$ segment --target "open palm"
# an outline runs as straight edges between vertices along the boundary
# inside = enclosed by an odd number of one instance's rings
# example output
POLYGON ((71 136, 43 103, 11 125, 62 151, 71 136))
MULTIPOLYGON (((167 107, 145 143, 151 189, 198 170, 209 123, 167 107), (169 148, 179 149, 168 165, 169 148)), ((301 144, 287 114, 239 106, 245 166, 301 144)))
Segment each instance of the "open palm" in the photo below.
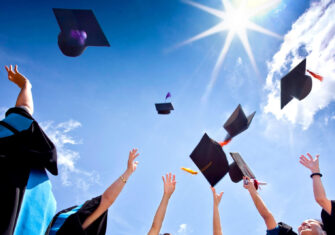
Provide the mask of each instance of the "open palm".
POLYGON ((300 158, 299 162, 304 166, 309 169, 314 173, 318 173, 320 171, 319 168, 319 155, 316 155, 315 159, 310 155, 312 154, 307 153, 308 158, 303 155, 300 156, 300 158))

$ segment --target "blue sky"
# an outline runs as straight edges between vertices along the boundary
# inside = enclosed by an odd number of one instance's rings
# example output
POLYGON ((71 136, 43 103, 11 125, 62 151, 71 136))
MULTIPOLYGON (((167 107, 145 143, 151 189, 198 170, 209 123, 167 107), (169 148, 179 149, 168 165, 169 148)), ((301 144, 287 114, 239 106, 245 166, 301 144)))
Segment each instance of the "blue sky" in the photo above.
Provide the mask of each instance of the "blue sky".
MULTIPOLYGON (((335 192, 332 181, 335 177, 334 166, 335 90, 334 25, 332 18, 335 10, 335 1, 281 1, 273 7, 249 20, 283 37, 279 39, 250 30, 246 31, 259 73, 256 73, 240 40, 235 36, 224 60, 215 84, 206 100, 202 98, 227 35, 227 31, 216 34, 177 48, 175 46, 219 23, 220 19, 181 1, 175 0, 151 0, 71 1, 28 1, 19 0, 12 4, 3 5, 0 10, 0 65, 19 64, 19 70, 32 81, 35 106, 35 117, 57 144, 60 157, 60 175, 56 177, 50 176, 59 210, 82 202, 103 192, 125 170, 129 150, 135 146, 140 150, 139 166, 109 211, 107 235, 146 234, 151 226, 152 220, 163 193, 162 175, 168 172, 175 172, 177 181, 176 190, 171 199, 161 232, 168 232, 179 235, 200 235, 212 233, 212 196, 208 183, 202 175, 193 176, 181 171, 180 167, 197 168, 188 157, 205 132, 218 141, 222 141, 226 134, 222 126, 237 105, 241 104, 247 114, 256 111, 256 115, 249 129, 237 137, 224 149, 230 162, 229 152, 239 152, 259 179, 269 183, 259 192, 278 222, 283 221, 296 228, 305 218, 320 218, 320 209, 314 201, 309 171, 298 163, 299 155, 309 152, 314 155, 319 153, 323 181, 329 198, 335 198, 335 192), (89 9, 93 10, 112 47, 89 47, 79 58, 69 58, 61 54, 57 45, 58 26, 52 11, 52 7, 89 9), (310 95, 301 102, 292 101, 284 110, 279 110, 279 79, 308 54, 307 68, 324 75, 324 83, 313 79, 313 89, 310 95), (158 116, 153 103, 163 101, 168 90, 172 95, 171 100, 175 108, 170 116, 158 116)), ((216 191, 224 191, 220 209, 222 227, 224 234, 264 234, 266 229, 249 196, 240 183, 234 185, 227 176, 216 185, 216 191)), ((14 85, 8 82, 4 67, 0 72, 0 110, 3 114, 5 109, 14 105, 18 90, 14 85)), ((223 6, 220 0, 195 1, 212 8, 223 10, 223 6)), ((239 1, 232 1, 233 6, 238 6, 239 1)), ((260 0, 260 4, 268 2, 260 0)))

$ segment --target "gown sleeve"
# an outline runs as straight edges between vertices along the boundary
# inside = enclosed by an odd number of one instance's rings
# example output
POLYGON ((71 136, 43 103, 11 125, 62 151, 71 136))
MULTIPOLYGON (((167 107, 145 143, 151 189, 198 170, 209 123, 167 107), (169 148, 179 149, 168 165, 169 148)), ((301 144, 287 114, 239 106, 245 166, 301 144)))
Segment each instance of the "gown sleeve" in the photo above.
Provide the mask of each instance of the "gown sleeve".
POLYGON ((100 204, 101 200, 101 195, 90 200, 86 201, 83 205, 70 207, 70 208, 63 210, 57 213, 50 224, 47 230, 45 235, 66 235, 70 234, 83 235, 103 235, 106 233, 107 221, 107 215, 108 211, 105 212, 86 229, 84 230, 82 227, 82 225, 88 216, 89 216, 97 209, 100 204))
POLYGON ((321 216, 324 227, 324 229, 327 233, 328 234, 335 234, 335 209, 334 211, 335 205, 335 200, 332 200, 331 203, 331 214, 329 214, 323 209, 321 213, 321 216))

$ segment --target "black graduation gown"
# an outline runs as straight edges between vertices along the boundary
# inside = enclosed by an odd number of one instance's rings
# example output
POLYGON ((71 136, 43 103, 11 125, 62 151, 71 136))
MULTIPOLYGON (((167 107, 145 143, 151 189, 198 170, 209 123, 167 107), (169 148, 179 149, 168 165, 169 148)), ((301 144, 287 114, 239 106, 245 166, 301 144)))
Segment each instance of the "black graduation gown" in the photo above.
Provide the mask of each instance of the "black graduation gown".
POLYGON ((78 206, 74 206, 67 209, 61 211, 56 214, 50 224, 45 234, 46 235, 67 235, 71 234, 80 235, 103 235, 106 233, 107 221, 107 211, 105 212, 96 220, 85 230, 83 230, 82 225, 88 216, 92 214, 96 210, 99 205, 101 201, 101 196, 97 197, 87 201, 82 205, 78 206))
POLYGON ((272 230, 269 230, 268 229, 267 234, 271 234, 286 235, 296 235, 298 234, 294 232, 291 226, 288 225, 282 222, 279 222, 276 228, 272 230))
POLYGON ((296 235, 298 234, 294 232, 291 226, 288 225, 282 222, 280 222, 279 224, 278 222, 279 230, 279 235, 296 235))
POLYGON ((322 221, 324 225, 324 229, 327 233, 327 235, 335 235, 335 202, 333 199, 331 202, 331 214, 329 214, 324 210, 322 210, 321 215, 322 221))
POLYGON ((13 234, 18 216, 20 211, 22 201, 30 172, 30 169, 47 169, 51 174, 56 175, 58 174, 57 163, 57 156, 56 149, 54 145, 30 114, 23 108, 16 107, 9 109, 6 113, 6 117, 0 124, 3 130, 8 129, 13 134, 0 138, 0 206, 1 210, 0 217, 0 235, 9 235, 13 234), (23 130, 18 130, 8 123, 7 118, 13 118, 15 122, 15 118, 10 117, 10 115, 19 115, 31 123, 28 127, 23 130))

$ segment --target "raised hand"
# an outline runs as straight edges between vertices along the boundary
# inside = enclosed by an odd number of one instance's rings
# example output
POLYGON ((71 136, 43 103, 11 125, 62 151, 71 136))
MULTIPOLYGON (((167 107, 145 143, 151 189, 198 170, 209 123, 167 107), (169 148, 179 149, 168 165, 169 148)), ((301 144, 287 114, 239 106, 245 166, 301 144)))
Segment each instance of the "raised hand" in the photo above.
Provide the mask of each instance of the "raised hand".
POLYGON ((136 152, 139 150, 135 149, 132 149, 129 153, 128 163, 127 166, 127 170, 130 174, 134 172, 136 170, 138 163, 138 161, 134 161, 139 155, 140 154, 136 152))
POLYGON ((214 187, 211 187, 212 193, 213 191, 213 195, 214 205, 217 206, 218 206, 221 200, 223 193, 222 191, 220 194, 216 194, 216 191, 214 187))
POLYGON ((162 177, 164 185, 164 194, 168 196, 169 198, 172 195, 175 189, 176 184, 175 175, 171 176, 173 175, 171 173, 167 174, 166 174, 165 179, 163 175, 162 177))
POLYGON ((311 170, 312 173, 318 173, 320 172, 319 165, 319 155, 316 155, 315 159, 314 160, 310 153, 307 153, 308 159, 303 155, 300 156, 300 160, 299 161, 302 165, 311 170))
POLYGON ((13 82, 21 88, 23 88, 26 84, 30 84, 28 79, 20 73, 18 71, 18 65, 15 65, 14 70, 13 72, 12 65, 9 66, 11 67, 5 66, 5 68, 8 73, 8 79, 13 82))
POLYGON ((252 192, 256 192, 257 190, 255 186, 254 180, 249 178, 250 177, 244 176, 243 179, 243 187, 249 191, 250 193, 252 192))

